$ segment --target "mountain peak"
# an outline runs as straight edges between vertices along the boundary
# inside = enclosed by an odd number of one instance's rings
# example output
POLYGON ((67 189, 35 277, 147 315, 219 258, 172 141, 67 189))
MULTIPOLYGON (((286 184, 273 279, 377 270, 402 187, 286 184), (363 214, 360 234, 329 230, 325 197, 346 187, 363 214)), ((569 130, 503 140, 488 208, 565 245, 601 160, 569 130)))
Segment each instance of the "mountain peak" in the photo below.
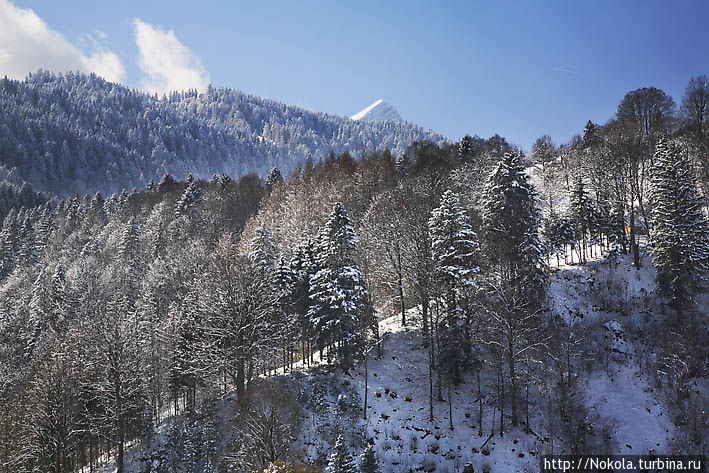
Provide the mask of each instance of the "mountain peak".
POLYGON ((367 107, 356 114, 349 117, 353 120, 360 121, 386 121, 403 122, 403 120, 395 108, 383 100, 379 99, 367 107))

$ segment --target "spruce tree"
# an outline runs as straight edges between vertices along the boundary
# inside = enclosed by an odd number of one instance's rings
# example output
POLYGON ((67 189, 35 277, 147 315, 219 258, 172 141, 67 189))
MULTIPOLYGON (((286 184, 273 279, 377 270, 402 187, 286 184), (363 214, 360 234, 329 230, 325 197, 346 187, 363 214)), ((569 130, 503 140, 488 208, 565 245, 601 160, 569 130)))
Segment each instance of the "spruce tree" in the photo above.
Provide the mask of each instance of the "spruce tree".
POLYGON ((696 284, 704 271, 709 270, 709 224, 702 210, 702 202, 696 188, 696 177, 690 159, 676 142, 662 140, 657 144, 651 178, 653 210, 652 252, 659 287, 670 296, 672 305, 680 311, 691 303, 696 284))
POLYGON ((347 371, 351 365, 353 352, 358 344, 358 333, 359 319, 366 302, 366 292, 362 275, 355 262, 354 257, 355 246, 358 240, 355 234, 353 225, 342 204, 337 203, 325 226, 320 232, 318 245, 320 253, 318 259, 321 269, 311 278, 309 292, 311 303, 308 315, 315 329, 318 342, 321 347, 335 348, 342 368, 347 371))
POLYGON ((547 271, 546 251, 539 237, 540 213, 536 203, 536 193, 522 164, 521 157, 515 153, 506 153, 490 177, 485 190, 483 210, 483 226, 486 256, 492 265, 485 281, 486 308, 497 344, 502 348, 502 354, 507 360, 511 392, 512 424, 516 425, 518 421, 517 401, 518 395, 517 365, 522 354, 535 345, 540 323, 538 314, 546 299, 547 271))
POLYGON ((536 192, 525 171, 520 154, 511 152, 505 154, 489 178, 485 188, 483 204, 483 230, 485 255, 492 265, 497 267, 503 280, 523 293, 533 307, 541 305, 546 289, 546 275, 547 265, 544 246, 539 237, 541 218, 537 205, 536 192))
POLYGON ((278 251, 274 235, 267 226, 262 224, 256 229, 255 234, 249 245, 250 252, 248 257, 255 265, 263 270, 271 270, 275 267, 277 258, 278 251))
POLYGON ((586 192, 584 183, 582 177, 579 176, 576 180, 575 185, 570 197, 570 218, 574 225, 575 233, 579 240, 579 256, 582 263, 586 263, 587 255, 588 235, 591 228, 594 214, 593 206, 586 192))
POLYGON ((449 368, 449 374, 455 373, 455 379, 461 355, 465 356, 469 351, 468 323, 461 302, 467 289, 475 287, 475 275, 478 271, 476 260, 479 250, 477 237, 470 224, 469 220, 456 195, 450 190, 442 194, 440 206, 432 211, 429 221, 429 229, 432 247, 432 255, 434 262, 435 278, 443 290, 443 309, 445 316, 439 329, 443 340, 443 345, 450 349, 445 350, 447 360, 442 360, 449 368))
POLYGON ((361 473, 380 473, 380 471, 374 451, 373 447, 369 443, 362 453, 360 457, 360 469, 361 473))
POLYGON ((344 442, 343 435, 338 435, 334 448, 334 452, 330 455, 328 463, 324 473, 356 473, 357 469, 351 456, 344 442))
POLYGON ((281 172, 277 167, 273 167, 266 178, 264 184, 267 190, 270 191, 275 187, 281 185, 284 181, 281 172))

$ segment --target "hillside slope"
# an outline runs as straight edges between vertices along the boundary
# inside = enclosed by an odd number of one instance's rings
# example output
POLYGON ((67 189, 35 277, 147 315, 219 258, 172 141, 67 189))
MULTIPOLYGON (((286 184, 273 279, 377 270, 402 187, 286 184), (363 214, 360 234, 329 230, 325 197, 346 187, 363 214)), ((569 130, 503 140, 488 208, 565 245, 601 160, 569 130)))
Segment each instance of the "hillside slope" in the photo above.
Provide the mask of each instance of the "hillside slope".
POLYGON ((401 153, 413 142, 427 140, 442 143, 442 136, 407 123, 354 121, 347 118, 318 113, 249 95, 234 90, 209 88, 206 94, 189 91, 160 98, 105 81, 97 76, 77 74, 56 75, 41 71, 22 81, 0 80, 0 163, 40 190, 63 196, 79 193, 114 192, 135 187, 143 188, 149 180, 159 181, 165 173, 181 178, 191 172, 197 177, 208 178, 215 174, 227 173, 235 177, 252 172, 266 174, 271 167, 279 167, 285 175, 309 156, 316 160, 334 151, 338 155, 347 150, 357 157, 363 152, 382 151, 387 148, 396 154, 401 153))
MULTIPOLYGON (((416 471, 456 473, 469 463, 477 471, 503 472, 512 471, 529 472, 538 471, 539 455, 569 452, 569 440, 561 427, 549 394, 542 391, 539 383, 531 383, 529 391, 529 431, 524 422, 514 428, 506 415, 502 435, 494 390, 495 372, 491 365, 484 363, 481 370, 482 414, 476 376, 470 372, 449 393, 444 385, 440 399, 434 377, 434 418, 429 420, 428 350, 424 346, 417 308, 408 310, 408 326, 401 326, 399 314, 380 321, 384 349, 382 358, 370 354, 367 373, 367 416, 364 420, 365 372, 362 363, 347 375, 333 370, 315 358, 315 365, 305 369, 300 363, 292 373, 281 373, 271 379, 286 387, 302 409, 301 429, 293 446, 305 462, 324 465, 332 452, 336 437, 340 432, 354 457, 368 444, 372 444, 382 472, 389 473, 416 471)), ((584 451, 588 453, 625 454, 669 453, 677 444, 673 415, 662 392, 639 364, 651 349, 635 332, 647 312, 655 310, 653 270, 649 264, 639 272, 632 268, 631 258, 622 256, 596 259, 585 265, 563 265, 552 275, 549 310, 544 317, 564 321, 573 329, 570 336, 585 340, 585 355, 577 357, 579 365, 578 409, 588 428, 584 451), (624 315, 626 307, 644 308, 624 315), (596 353, 591 363, 584 360, 589 353, 596 353)), ((238 424, 239 410, 232 392, 224 396, 220 410, 226 418, 221 419, 226 426, 238 424)), ((230 430, 216 433, 222 444, 227 444, 234 433, 230 430)), ((174 418, 165 423, 165 430, 176 426, 174 418)), ((111 464, 103 472, 116 471, 111 464)))

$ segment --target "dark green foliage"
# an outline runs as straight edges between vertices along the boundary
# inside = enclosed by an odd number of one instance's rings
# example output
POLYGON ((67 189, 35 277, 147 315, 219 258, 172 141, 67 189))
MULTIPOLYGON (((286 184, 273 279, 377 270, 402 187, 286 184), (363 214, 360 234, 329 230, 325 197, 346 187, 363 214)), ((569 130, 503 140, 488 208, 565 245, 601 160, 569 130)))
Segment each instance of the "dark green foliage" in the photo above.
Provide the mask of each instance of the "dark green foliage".
POLYGON ((689 158, 681 147, 675 143, 663 140, 656 146, 655 161, 652 177, 653 220, 652 251, 659 285, 671 298, 672 304, 679 309, 691 305, 693 292, 704 271, 709 270, 709 224, 703 212, 702 200, 697 192, 695 173, 689 158))
POLYGON ((539 239, 540 214, 536 201, 536 193, 525 171, 520 155, 516 153, 507 153, 500 161, 495 171, 491 174, 485 189, 483 205, 483 226, 485 254, 490 263, 498 267, 502 275, 502 279, 521 292, 526 294, 531 304, 538 306, 542 303, 546 289, 546 265, 544 244, 539 239))
POLYGON ((361 473, 380 473, 380 471, 374 451, 372 445, 368 444, 364 451, 362 453, 360 457, 360 469, 361 473))

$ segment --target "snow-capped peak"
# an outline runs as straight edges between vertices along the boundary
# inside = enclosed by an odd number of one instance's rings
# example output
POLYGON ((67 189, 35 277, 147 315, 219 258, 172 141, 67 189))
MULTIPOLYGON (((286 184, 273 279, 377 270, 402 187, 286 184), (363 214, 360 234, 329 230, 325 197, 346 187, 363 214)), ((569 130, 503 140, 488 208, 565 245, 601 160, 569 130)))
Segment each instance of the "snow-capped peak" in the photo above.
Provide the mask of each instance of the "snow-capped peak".
POLYGON ((387 121, 403 122, 403 120, 394 107, 381 99, 379 99, 367 107, 356 114, 349 117, 353 120, 374 121, 387 121))

